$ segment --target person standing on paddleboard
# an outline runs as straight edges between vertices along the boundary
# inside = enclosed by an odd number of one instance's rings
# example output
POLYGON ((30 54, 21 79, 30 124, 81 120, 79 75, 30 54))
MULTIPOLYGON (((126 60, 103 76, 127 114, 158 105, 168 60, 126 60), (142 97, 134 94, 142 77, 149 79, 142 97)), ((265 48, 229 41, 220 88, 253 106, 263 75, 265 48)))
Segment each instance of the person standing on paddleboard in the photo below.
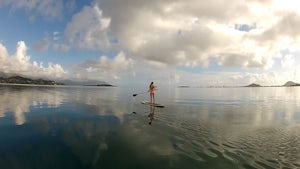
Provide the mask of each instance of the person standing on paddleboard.
POLYGON ((154 94, 155 94, 156 86, 154 86, 154 82, 151 82, 149 87, 150 97, 150 103, 155 103, 155 99, 154 94))

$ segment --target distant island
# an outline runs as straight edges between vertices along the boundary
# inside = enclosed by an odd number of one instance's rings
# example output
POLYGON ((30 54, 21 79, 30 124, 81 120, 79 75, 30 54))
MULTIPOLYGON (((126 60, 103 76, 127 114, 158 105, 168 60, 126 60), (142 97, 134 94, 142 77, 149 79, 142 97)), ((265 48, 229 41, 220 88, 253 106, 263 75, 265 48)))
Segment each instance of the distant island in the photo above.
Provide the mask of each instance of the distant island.
POLYGON ((274 86, 262 86, 258 84, 253 83, 249 85, 243 87, 287 87, 300 86, 300 84, 299 83, 291 82, 293 81, 289 81, 285 83, 286 84, 279 86, 281 85, 277 86, 273 85, 274 86))
POLYGON ((253 83, 251 84, 244 87, 262 87, 262 86, 258 84, 253 83))
POLYGON ((184 85, 180 86, 177 87, 179 88, 190 88, 190 86, 184 85))
POLYGON ((253 83, 250 84, 245 86, 240 86, 236 85, 238 86, 232 85, 228 86, 224 85, 215 85, 205 86, 201 86, 197 87, 195 86, 181 85, 176 87, 181 88, 228 88, 245 87, 289 87, 300 86, 300 83, 296 83, 292 81, 289 81, 287 82, 283 85, 275 85, 263 86, 259 84, 253 83))
POLYGON ((13 84, 24 84, 41 85, 65 85, 62 83, 51 80, 37 79, 33 79, 27 78, 20 76, 13 76, 9 77, 0 77, 0 83, 13 84))
POLYGON ((67 80, 60 82, 59 82, 52 80, 37 79, 33 79, 25 77, 23 77, 19 75, 15 75, 11 76, 5 76, 0 77, 0 84, 14 84, 33 85, 72 85, 83 86, 87 86, 112 87, 116 87, 106 82, 100 81, 87 81, 79 82, 75 81, 67 80))
POLYGON ((106 87, 116 87, 114 85, 108 84, 106 83, 102 83, 104 84, 91 85, 83 85, 86 86, 93 86, 106 87))
POLYGON ((300 84, 299 83, 291 82, 293 81, 290 81, 286 82, 283 86, 289 87, 290 86, 300 86, 300 84))
POLYGON ((107 87, 115 87, 115 86, 108 83, 104 81, 90 80, 77 81, 75 80, 65 80, 61 82, 65 84, 65 85, 74 86, 92 86, 107 87))

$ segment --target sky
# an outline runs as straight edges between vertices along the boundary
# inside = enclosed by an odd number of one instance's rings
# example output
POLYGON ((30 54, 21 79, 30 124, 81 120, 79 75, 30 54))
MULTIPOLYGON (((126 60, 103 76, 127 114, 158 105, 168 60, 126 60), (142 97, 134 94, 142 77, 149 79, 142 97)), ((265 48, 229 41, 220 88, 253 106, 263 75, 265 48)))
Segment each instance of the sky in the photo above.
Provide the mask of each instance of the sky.
POLYGON ((300 82, 300 9, 299 11, 300 1, 296 0, 230 0, 213 0, 209 2, 202 0, 83 0, 0 0, 0 72, 7 74, 17 74, 29 77, 57 80, 64 80, 68 79, 80 81, 94 80, 103 81, 116 85, 125 85, 148 84, 152 81, 161 85, 187 85, 194 86, 217 85, 247 85, 251 83, 256 83, 262 85, 282 85, 288 81, 300 82))

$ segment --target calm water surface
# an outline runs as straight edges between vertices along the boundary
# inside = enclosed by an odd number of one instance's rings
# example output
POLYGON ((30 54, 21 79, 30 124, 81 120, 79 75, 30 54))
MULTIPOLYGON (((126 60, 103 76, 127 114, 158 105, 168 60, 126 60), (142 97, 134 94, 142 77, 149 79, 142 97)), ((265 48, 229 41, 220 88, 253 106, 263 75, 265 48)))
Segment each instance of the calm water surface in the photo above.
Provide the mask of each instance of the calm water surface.
POLYGON ((148 98, 144 93, 132 98, 133 93, 138 92, 128 88, 74 87, 36 87, 14 86, 0 86, 0 169, 100 169, 136 168, 141 169, 176 168, 180 169, 219 168, 239 168, 243 169, 260 168, 300 168, 300 87, 281 88, 177 88, 159 89, 155 99, 166 106, 165 108, 155 108, 140 104, 141 101, 148 98))

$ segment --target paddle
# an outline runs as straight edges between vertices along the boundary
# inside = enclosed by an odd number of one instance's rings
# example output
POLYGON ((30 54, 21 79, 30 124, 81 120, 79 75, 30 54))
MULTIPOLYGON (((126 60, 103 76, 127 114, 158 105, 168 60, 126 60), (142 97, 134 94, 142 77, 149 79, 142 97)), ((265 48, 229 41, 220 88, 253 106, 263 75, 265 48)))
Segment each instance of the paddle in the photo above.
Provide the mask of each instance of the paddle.
POLYGON ((136 95, 147 93, 148 91, 147 92, 137 93, 138 94, 133 94, 133 97, 138 96, 136 95))

